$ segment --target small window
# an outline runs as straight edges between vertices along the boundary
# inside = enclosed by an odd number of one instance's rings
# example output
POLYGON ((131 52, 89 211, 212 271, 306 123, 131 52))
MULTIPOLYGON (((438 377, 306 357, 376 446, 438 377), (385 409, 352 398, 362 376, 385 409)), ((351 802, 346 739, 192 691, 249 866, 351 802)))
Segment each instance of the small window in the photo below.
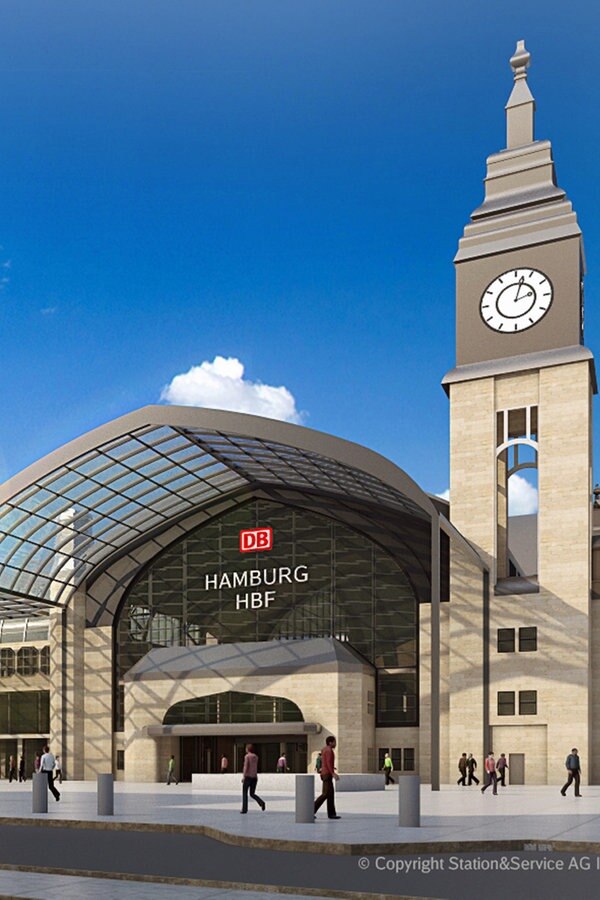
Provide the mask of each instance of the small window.
POLYGON ((414 748, 405 748, 403 752, 403 767, 404 771, 414 771, 415 767, 415 752, 414 748))
POLYGON ((31 647, 25 647, 18 650, 17 655, 17 674, 24 676, 30 676, 35 675, 38 671, 38 649, 31 647))
POLYGON ((499 716, 515 715, 515 691, 502 691, 497 693, 497 711, 499 716))
POLYGON ((519 715, 537 715, 537 691, 519 691, 519 715))
POLYGON ((15 655, 14 650, 7 648, 2 648, 0 651, 0 677, 7 677, 15 674, 15 655))
POLYGON ((402 752, 401 748, 392 748, 391 753, 392 763, 394 770, 398 771, 402 771, 402 752))
POLYGON ((47 645, 40 650, 40 671, 42 674, 49 675, 50 673, 50 649, 47 645))
POLYGON ((537 650, 537 627, 521 627, 519 630, 519 652, 529 652, 537 650))
POLYGON ((368 691, 367 696, 367 713, 370 715, 374 715, 375 711, 375 691, 368 691))
POLYGON ((118 771, 124 771, 125 767, 125 760, 124 758, 125 754, 125 750, 116 750, 116 767, 118 771))
POLYGON ((388 752, 388 748, 379 748, 378 753, 378 770, 382 770, 386 753, 388 752))
POLYGON ((497 630, 497 649, 499 653, 505 652, 515 652, 515 628, 501 628, 497 630))

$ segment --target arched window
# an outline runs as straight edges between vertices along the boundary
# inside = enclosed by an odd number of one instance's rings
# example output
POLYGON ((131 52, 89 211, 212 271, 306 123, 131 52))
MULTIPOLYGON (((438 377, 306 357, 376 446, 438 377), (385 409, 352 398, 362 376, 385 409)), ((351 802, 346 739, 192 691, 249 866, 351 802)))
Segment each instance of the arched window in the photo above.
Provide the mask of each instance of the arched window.
POLYGON ((373 539, 330 516, 265 500, 253 500, 223 514, 190 533, 159 556, 131 587, 120 611, 118 630, 118 680, 147 653, 156 647, 187 646, 331 637, 350 645, 377 669, 376 722, 383 726, 418 725, 418 608, 411 576, 415 559, 408 555, 406 567, 373 539), (275 542, 268 553, 240 551, 240 532, 264 526, 271 527, 275 542))
POLYGON ((532 589, 537 588, 538 562, 537 537, 537 515, 538 501, 537 480, 538 458, 538 418, 536 405, 521 408, 498 411, 497 419, 497 582, 509 578, 520 578, 525 586, 528 581, 532 589))
POLYGON ((268 723, 304 721, 301 711, 297 705, 285 698, 231 691, 183 701, 172 706, 167 712, 163 721, 163 725, 231 724, 240 723, 268 723))

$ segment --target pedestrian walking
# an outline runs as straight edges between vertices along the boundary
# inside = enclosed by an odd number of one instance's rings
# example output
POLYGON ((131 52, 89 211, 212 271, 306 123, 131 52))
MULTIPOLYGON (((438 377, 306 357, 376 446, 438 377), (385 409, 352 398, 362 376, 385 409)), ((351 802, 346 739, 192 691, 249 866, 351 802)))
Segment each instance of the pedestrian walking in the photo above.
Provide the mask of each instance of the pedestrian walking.
POLYGON ((315 760, 315 772, 320 773, 322 766, 322 760, 321 751, 319 751, 315 760))
POLYGON ((467 760, 468 780, 468 786, 470 786, 473 782, 479 786, 479 780, 475 774, 475 770, 477 769, 477 762, 473 755, 469 752, 467 760))
POLYGON ((276 769, 276 773, 284 773, 288 770, 286 758, 285 754, 281 754, 281 755, 277 762, 276 769))
POLYGON ((228 770, 228 758, 224 754, 221 759, 221 774, 226 774, 228 770))
POLYGON ((459 759, 458 763, 458 767, 460 774, 460 776, 456 783, 459 785, 466 786, 467 770, 467 754, 463 753, 459 759))
POLYGON ((63 780, 62 771, 62 765, 59 754, 55 758, 54 777, 54 781, 58 781, 61 785, 63 780))
POLYGON ((567 756, 565 764, 568 774, 568 779, 561 791, 562 796, 566 796, 566 792, 569 786, 574 782, 574 791, 576 797, 581 797, 580 789, 581 767, 577 748, 573 748, 570 754, 567 756))
POLYGON ((501 753, 501 754, 496 763, 496 767, 498 774, 499 782, 501 786, 506 786, 505 779, 506 770, 509 769, 505 753, 501 753))
POLYGON ((385 775, 385 785, 394 784, 396 783, 392 776, 393 766, 392 760, 388 752, 386 752, 384 758, 383 767, 383 771, 385 775))
POLYGON ((55 757, 50 751, 49 745, 44 745, 44 751, 40 759, 40 764, 39 771, 47 780, 48 787, 55 798, 56 802, 60 800, 60 794, 57 790, 54 785, 53 777, 55 764, 55 757))
POLYGON ((25 770, 25 763, 23 755, 21 755, 19 763, 18 776, 19 774, 19 782, 22 783, 26 781, 25 770))
POLYGON ((254 752, 254 748, 252 744, 247 744, 243 765, 242 790, 242 805, 241 814, 246 814, 248 810, 248 793, 253 798, 263 811, 266 809, 266 804, 256 793, 256 789, 258 778, 258 757, 254 752))
POLYGON ((480 789, 483 794, 489 786, 493 784, 493 794, 497 796, 497 782, 496 765, 493 753, 491 750, 485 760, 486 784, 480 789))
POLYGON ((168 764, 167 780, 166 783, 169 786, 173 780, 177 785, 178 783, 175 774, 175 756, 171 754, 168 764))
POLYGON ((10 755, 9 759, 8 768, 8 779, 10 784, 14 777, 15 781, 17 777, 16 761, 14 756, 10 755))
POLYGON ((335 765, 335 756, 336 738, 332 736, 327 737, 325 746, 321 752, 321 766, 320 775, 322 783, 322 794, 315 800, 314 809, 315 818, 318 810, 323 803, 327 802, 327 814, 329 819, 340 819, 341 817, 336 813, 335 804, 335 800, 334 781, 340 780, 335 765))

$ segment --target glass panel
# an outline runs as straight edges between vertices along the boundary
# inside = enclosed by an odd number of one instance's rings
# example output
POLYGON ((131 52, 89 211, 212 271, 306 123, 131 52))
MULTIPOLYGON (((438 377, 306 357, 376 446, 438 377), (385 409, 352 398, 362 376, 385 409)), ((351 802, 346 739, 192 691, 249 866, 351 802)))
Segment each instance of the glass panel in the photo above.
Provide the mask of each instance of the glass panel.
POLYGON ((377 726, 382 727, 394 725, 417 725, 417 681, 415 672, 395 672, 377 671, 377 726))

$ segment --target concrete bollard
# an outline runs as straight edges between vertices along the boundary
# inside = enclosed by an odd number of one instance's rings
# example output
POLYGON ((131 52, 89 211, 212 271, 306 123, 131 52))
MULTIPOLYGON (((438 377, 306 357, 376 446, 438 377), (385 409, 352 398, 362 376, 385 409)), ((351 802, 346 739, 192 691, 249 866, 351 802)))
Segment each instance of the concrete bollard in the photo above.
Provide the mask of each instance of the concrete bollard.
POLYGON ((310 774, 297 774, 295 777, 295 819, 296 823, 314 823, 314 804, 315 798, 314 775, 310 774))
POLYGON ((113 774, 98 774, 97 779, 97 815, 104 816, 114 815, 114 778, 113 774))
POLYGON ((420 775, 403 775, 398 778, 399 791, 398 789, 399 801, 399 819, 398 823, 400 827, 420 827, 420 775))
POLYGON ((40 772, 35 772, 32 777, 32 813, 48 813, 48 776, 40 772))

